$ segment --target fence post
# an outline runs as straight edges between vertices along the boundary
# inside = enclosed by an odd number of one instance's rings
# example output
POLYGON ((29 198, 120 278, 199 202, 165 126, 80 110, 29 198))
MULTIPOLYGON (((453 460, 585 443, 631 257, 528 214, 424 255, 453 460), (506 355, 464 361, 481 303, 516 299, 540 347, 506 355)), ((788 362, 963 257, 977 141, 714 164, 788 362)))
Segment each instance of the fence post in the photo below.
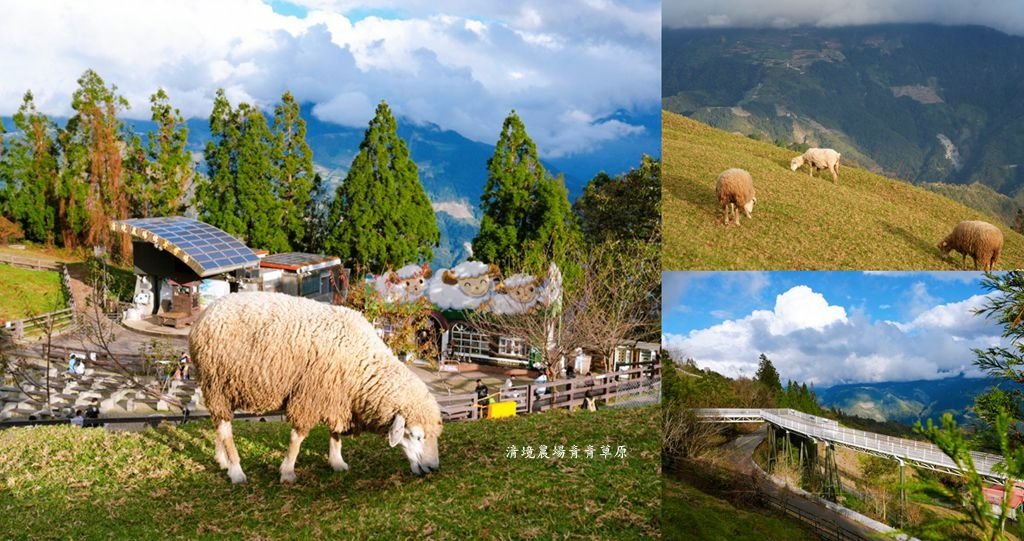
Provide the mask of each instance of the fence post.
POLYGON ((527 407, 527 414, 532 413, 533 411, 533 399, 534 401, 533 385, 528 383, 527 388, 527 399, 526 403, 527 407))

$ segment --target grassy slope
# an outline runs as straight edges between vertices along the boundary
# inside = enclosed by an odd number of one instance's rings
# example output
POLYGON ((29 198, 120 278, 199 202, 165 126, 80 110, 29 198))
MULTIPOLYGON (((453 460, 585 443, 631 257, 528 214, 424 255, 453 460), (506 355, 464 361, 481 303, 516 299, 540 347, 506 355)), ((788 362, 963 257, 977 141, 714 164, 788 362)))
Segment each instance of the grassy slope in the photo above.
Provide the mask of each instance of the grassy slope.
POLYGON ((662 506, 663 540, 682 540, 777 541, 812 540, 818 538, 797 523, 754 508, 738 508, 726 501, 704 493, 678 480, 666 478, 662 506))
POLYGON ((935 245, 961 220, 981 219, 1000 225, 1006 239, 998 268, 1005 269, 1024 267, 1024 237, 1001 224, 998 220, 926 190, 851 167, 842 167, 838 185, 833 184, 826 172, 819 172, 817 178, 809 178, 805 168, 793 173, 788 166, 794 152, 725 132, 669 112, 663 112, 663 216, 664 224, 663 267, 667 270, 711 269, 834 269, 937 270, 961 268, 959 255, 942 258, 935 245), (743 218, 740 227, 724 227, 714 188, 718 173, 730 167, 741 167, 752 173, 758 198, 751 220, 743 218))
POLYGON ((368 434, 346 439, 344 453, 352 471, 335 474, 326 463, 327 433, 320 427, 306 440, 297 463, 298 484, 288 487, 278 483, 278 469, 288 437, 288 427, 280 423, 235 423, 236 440, 250 483, 233 487, 213 461, 213 429, 208 421, 135 433, 109 433, 103 430, 57 427, 10 429, 0 432, 0 512, 4 525, 2 538, 185 538, 229 536, 233 538, 434 538, 438 539, 513 538, 644 538, 657 537, 660 497, 658 408, 648 407, 628 410, 605 410, 592 414, 554 412, 509 420, 448 425, 442 438, 442 470, 426 479, 413 476, 400 450, 389 449, 383 436, 368 434), (571 459, 529 460, 504 458, 508 445, 602 445, 627 445, 627 459, 571 459))
POLYGON ((0 320, 18 319, 67 307, 67 303, 61 287, 60 274, 54 271, 43 271, 19 268, 0 263, 0 320))

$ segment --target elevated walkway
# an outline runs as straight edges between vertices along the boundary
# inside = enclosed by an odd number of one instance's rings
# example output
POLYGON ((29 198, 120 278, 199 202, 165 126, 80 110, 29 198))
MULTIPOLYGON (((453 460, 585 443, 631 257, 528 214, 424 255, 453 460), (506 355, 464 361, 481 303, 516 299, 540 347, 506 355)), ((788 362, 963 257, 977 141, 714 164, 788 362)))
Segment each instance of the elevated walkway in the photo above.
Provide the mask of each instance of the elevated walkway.
MULTIPOLYGON (((729 423, 747 423, 766 422, 776 427, 813 440, 877 456, 888 458, 930 470, 957 475, 963 475, 957 465, 937 447, 931 443, 894 437, 843 427, 835 421, 790 409, 696 409, 695 414, 708 422, 729 423)), ((988 453, 971 452, 976 470, 983 478, 999 484, 1005 481, 1006 476, 998 471, 998 467, 1003 461, 1002 457, 988 453)))

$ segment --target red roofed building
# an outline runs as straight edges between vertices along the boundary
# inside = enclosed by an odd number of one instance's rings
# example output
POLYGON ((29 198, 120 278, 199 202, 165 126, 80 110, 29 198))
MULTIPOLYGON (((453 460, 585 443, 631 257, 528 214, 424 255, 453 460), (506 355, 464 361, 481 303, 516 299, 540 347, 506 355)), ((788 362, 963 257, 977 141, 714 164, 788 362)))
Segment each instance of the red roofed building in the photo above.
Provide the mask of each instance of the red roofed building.
MULTIPOLYGON (((991 506, 993 512, 998 515, 1000 511, 1001 506, 1004 495, 1004 487, 1000 485, 991 485, 983 489, 986 500, 991 506)), ((1016 515, 1017 511, 1024 502, 1024 486, 1020 485, 1014 485, 1013 492, 1010 496, 1008 507, 1009 508, 1008 517, 1012 520, 1016 520, 1016 515)))

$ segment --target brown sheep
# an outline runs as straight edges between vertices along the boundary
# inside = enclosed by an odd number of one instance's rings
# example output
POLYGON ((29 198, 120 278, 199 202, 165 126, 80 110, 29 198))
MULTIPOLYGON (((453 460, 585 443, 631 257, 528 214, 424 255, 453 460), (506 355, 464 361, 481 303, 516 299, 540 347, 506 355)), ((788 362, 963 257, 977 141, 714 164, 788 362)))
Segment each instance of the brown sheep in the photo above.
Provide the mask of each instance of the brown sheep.
POLYGON ((731 223, 731 217, 735 211, 736 225, 740 223, 739 211, 741 207, 749 219, 756 200, 752 177, 748 171, 736 168, 732 168, 720 173, 716 183, 716 191, 720 205, 724 213, 724 223, 727 225, 731 223))
POLYGON ((215 458, 234 483, 246 482, 232 437, 231 422, 234 410, 261 412, 284 410, 292 428, 290 445, 280 468, 282 482, 294 482, 294 466, 300 445, 314 425, 325 423, 330 431, 329 464, 337 471, 349 469, 342 458, 340 435, 363 430, 387 432, 391 448, 401 444, 415 474, 428 473, 438 469, 438 439, 442 431, 440 408, 424 383, 395 357, 361 313, 346 308, 276 293, 247 292, 228 295, 209 306, 194 325, 189 338, 189 348, 198 373, 206 407, 217 430, 215 458))
POLYGON ((974 262, 974 269, 977 270, 980 263, 984 271, 991 271, 998 262, 1004 239, 1001 230, 992 224, 982 221, 973 220, 959 222, 950 234, 937 245, 943 256, 948 255, 950 251, 955 250, 962 254, 962 265, 966 265, 966 258, 969 254, 974 262))

